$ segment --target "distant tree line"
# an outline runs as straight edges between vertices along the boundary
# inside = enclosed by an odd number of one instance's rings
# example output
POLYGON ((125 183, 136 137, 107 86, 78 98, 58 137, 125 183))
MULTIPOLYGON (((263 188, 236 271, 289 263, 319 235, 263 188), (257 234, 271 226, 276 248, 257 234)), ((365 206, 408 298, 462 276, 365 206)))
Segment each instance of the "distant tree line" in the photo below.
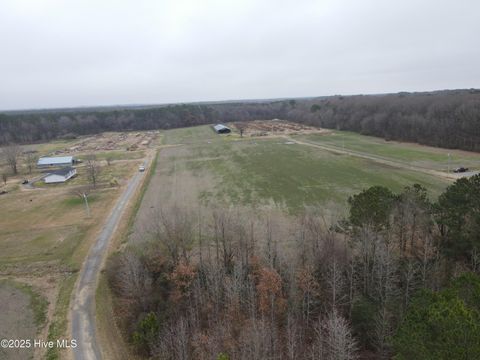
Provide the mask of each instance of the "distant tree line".
POLYGON ((263 119, 274 117, 279 117, 285 112, 281 109, 285 106, 281 103, 259 103, 204 105, 191 105, 187 104, 141 109, 129 109, 102 111, 98 110, 92 111, 44 112, 36 112, 32 111, 24 113, 0 114, 0 145, 8 143, 29 143, 81 135, 93 134, 108 131, 134 131, 158 129, 167 129, 200 125, 218 122, 263 119))
POLYGON ((220 122, 278 118, 333 129, 348 130, 391 140, 407 141, 440 147, 480 151, 480 90, 471 89, 418 93, 404 93, 381 95, 337 96, 291 100, 202 104, 186 104, 141 108, 101 109, 97 108, 90 110, 41 111, 15 112, 0 114, 0 145, 11 142, 24 143, 52 140, 56 138, 97 133, 107 131, 166 129, 199 125, 220 122))
POLYGON ((444 91, 429 93, 405 93, 382 95, 358 96, 338 96, 297 102, 297 107, 288 113, 288 119, 332 129, 349 130, 363 134, 381 137, 387 140, 405 141, 446 148, 455 148, 476 151, 480 151, 480 90, 460 90, 456 91, 444 91))
POLYGON ((282 241, 282 223, 218 207, 208 216, 204 212, 174 207, 153 213, 143 235, 146 242, 139 246, 130 246, 109 260, 107 268, 109 283, 114 295, 114 311, 120 326, 139 355, 157 359, 259 359, 325 359, 329 360, 372 359, 480 359, 480 230, 479 203, 480 175, 467 179, 460 179, 446 189, 435 204, 430 201, 424 188, 413 184, 397 195, 385 187, 373 186, 350 198, 348 217, 328 223, 317 208, 309 208, 295 219, 295 229, 282 241))

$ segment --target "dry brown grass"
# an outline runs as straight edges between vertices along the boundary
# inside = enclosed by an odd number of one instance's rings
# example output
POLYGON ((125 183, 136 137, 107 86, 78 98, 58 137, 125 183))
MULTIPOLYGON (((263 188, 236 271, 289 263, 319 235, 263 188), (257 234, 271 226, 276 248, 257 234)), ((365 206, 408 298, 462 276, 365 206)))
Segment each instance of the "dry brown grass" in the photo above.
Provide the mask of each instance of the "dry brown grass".
MULTIPOLYGON (((46 340, 53 318, 55 323, 66 324, 66 311, 57 312, 60 289, 66 278, 74 278, 75 272, 80 268, 91 245, 98 233, 127 180, 138 170, 138 166, 151 151, 150 143, 141 145, 145 138, 145 134, 128 133, 125 142, 115 142, 116 148, 110 151, 107 145, 111 139, 116 140, 122 134, 105 134, 88 140, 82 150, 96 152, 100 151, 99 156, 101 166, 100 185, 97 189, 89 191, 91 217, 87 217, 83 200, 77 194, 79 190, 88 188, 88 182, 81 165, 78 169, 79 176, 63 184, 41 186, 32 190, 19 184, 23 178, 31 179, 41 173, 36 168, 31 175, 27 174, 27 170, 23 165, 18 176, 10 177, 6 186, 0 189, 7 189, 8 193, 0 196, 0 245, 2 249, 0 253, 0 278, 8 278, 19 282, 33 285, 48 300, 47 319, 38 336, 46 340), (144 149, 129 152, 123 147, 127 144, 139 143, 138 148, 144 149), (114 160, 109 167, 104 159, 109 152, 114 154, 114 160), (118 181, 118 185, 112 186, 111 181, 114 177, 118 181), (101 150, 94 150, 99 145, 101 150)), ((83 139, 78 139, 73 141, 58 141, 51 144, 39 144, 26 147, 38 150, 39 155, 46 155, 50 153, 61 153, 83 139)), ((62 295, 62 307, 68 309, 69 292, 62 295)), ((7 322, 1 322, 0 332, 9 326, 7 322)), ((45 354, 35 353, 34 358, 42 358, 45 354)), ((67 328, 62 325, 61 329, 67 328)))

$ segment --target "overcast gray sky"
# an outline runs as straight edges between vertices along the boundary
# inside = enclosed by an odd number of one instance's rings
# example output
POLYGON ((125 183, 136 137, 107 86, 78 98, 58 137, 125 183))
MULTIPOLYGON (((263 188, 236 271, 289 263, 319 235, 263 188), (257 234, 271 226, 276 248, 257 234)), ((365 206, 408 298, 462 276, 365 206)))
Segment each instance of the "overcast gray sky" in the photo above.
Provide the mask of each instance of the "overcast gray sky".
POLYGON ((373 93, 480 87, 480 0, 316 0, 236 0, 0 0, 0 109, 37 108, 97 105, 161 103, 216 100, 312 96, 338 94, 373 93))

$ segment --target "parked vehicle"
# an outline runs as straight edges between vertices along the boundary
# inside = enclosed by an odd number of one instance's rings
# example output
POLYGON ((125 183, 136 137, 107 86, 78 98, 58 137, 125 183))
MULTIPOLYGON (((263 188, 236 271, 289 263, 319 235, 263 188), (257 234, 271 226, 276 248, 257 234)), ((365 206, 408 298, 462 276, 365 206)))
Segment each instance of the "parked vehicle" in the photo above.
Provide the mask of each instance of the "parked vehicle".
POLYGON ((466 172, 470 169, 464 167, 460 167, 455 169, 452 171, 455 173, 461 173, 466 172))
POLYGON ((145 170, 145 166, 141 165, 143 166, 139 166, 139 170, 140 172, 144 172, 145 170))

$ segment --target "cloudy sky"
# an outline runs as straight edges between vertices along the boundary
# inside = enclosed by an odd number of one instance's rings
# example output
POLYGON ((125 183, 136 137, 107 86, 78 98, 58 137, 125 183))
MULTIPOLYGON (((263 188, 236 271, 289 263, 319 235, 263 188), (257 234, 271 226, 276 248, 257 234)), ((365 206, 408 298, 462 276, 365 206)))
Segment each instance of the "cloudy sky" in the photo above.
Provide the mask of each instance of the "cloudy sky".
POLYGON ((374 93, 480 87, 480 0, 294 0, 29 0, 0 0, 0 109, 40 108, 122 104, 143 104, 238 99, 294 97, 339 94, 374 93))

